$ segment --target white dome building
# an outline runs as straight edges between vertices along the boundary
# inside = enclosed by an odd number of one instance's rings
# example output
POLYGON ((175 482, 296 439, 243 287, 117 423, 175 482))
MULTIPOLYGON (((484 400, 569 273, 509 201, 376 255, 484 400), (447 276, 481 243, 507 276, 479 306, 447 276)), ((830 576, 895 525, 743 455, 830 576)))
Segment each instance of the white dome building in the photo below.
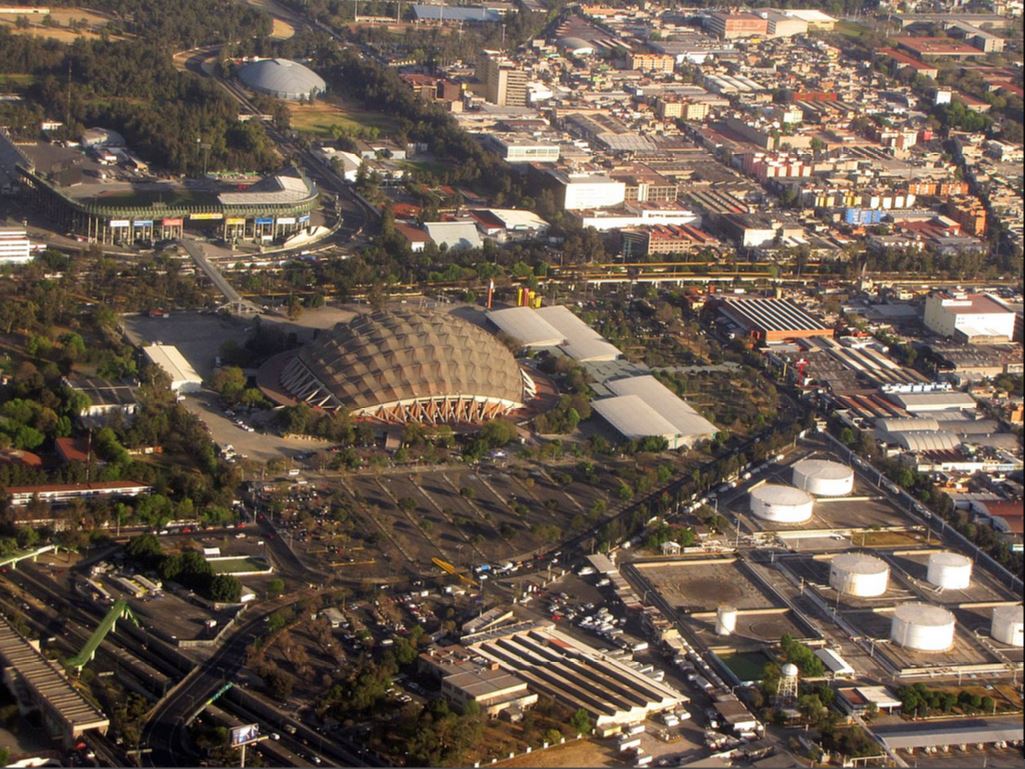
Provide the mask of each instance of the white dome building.
POLYGON ((842 594, 860 597, 876 597, 886 593, 891 569, 884 561, 877 557, 861 553, 845 553, 833 558, 830 564, 829 585, 842 594))
POLYGON ((973 564, 971 560, 965 556, 957 553, 944 551, 930 554, 927 567, 927 578, 928 582, 942 589, 951 590, 963 590, 968 588, 970 584, 973 564))
POLYGON ((792 469, 793 474, 792 481, 794 486, 817 496, 833 497, 846 496, 853 490, 854 472, 850 467, 837 462, 819 459, 805 459, 796 463, 792 469))
POLYGON ((1025 632, 1025 607, 1020 605, 994 607, 992 615, 991 635, 994 640, 1010 646, 1022 648, 1024 643, 1023 636, 1025 632))
POLYGON ((750 511, 757 517, 763 520, 781 523, 801 523, 810 519, 813 511, 814 498, 806 492, 791 486, 766 483, 752 490, 750 496, 750 511))
POLYGON ((304 65, 287 59, 276 58, 256 61, 247 64, 239 70, 238 75, 242 82, 252 90, 286 100, 312 99, 326 92, 327 87, 325 81, 321 77, 304 65))
POLYGON ((927 652, 948 650, 953 644, 956 622, 952 613, 938 606, 916 602, 901 604, 896 608, 891 624, 890 639, 904 648, 927 652))

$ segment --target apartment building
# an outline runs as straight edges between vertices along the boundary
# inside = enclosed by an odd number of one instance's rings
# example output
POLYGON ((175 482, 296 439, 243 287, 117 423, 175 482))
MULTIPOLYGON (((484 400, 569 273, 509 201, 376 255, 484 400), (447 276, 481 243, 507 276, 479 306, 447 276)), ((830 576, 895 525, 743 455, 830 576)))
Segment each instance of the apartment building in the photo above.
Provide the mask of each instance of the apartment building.
POLYGON ((478 66, 478 78, 484 83, 484 96, 486 101, 499 106, 528 106, 527 74, 513 62, 496 51, 484 51, 478 66))

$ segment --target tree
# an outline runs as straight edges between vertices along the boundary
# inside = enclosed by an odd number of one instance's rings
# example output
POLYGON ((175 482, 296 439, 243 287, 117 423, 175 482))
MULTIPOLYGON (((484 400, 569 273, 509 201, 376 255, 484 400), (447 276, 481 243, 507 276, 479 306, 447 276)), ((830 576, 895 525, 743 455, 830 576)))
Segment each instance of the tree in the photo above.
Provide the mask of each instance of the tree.
POLYGON ((225 366, 220 368, 214 373, 211 383, 212 388, 229 403, 237 403, 246 388, 246 377, 244 371, 236 366, 225 366))
POLYGON ((229 575, 215 575, 210 583, 209 596, 213 601, 223 603, 238 603, 241 597, 242 589, 242 584, 236 577, 229 575))
POLYGON ((585 734, 590 733, 593 727, 591 719, 587 711, 583 708, 578 708, 570 718, 569 724, 577 734, 585 734))

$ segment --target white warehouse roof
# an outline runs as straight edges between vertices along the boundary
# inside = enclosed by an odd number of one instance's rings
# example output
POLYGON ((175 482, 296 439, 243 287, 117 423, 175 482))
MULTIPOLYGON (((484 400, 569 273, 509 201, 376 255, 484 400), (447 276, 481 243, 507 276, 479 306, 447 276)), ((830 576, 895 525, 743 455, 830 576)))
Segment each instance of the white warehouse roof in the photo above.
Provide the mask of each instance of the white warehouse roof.
POLYGON ((841 676, 847 676, 854 675, 856 671, 847 661, 833 650, 826 648, 819 648, 813 652, 834 675, 841 676))
POLYGON ((637 440, 653 436, 662 437, 667 440, 670 449, 678 448, 681 444, 675 426, 660 415, 637 395, 622 395, 592 401, 592 408, 621 435, 628 440, 637 440))
POLYGON ((471 221, 461 221, 457 222, 425 222, 424 227, 430 237, 438 246, 445 245, 450 250, 473 248, 480 248, 483 244, 475 223, 471 221))
POLYGON ((896 404, 910 413, 952 410, 976 410, 976 402, 969 394, 957 391, 949 392, 899 393, 890 393, 886 396, 896 404))
POLYGON ((658 414, 672 424, 678 434, 691 443, 700 438, 711 437, 718 431, 715 425, 703 417, 692 407, 654 377, 649 374, 606 382, 606 386, 617 395, 637 395, 658 414))
POLYGON ((570 341, 560 346, 564 353, 575 360, 582 362, 596 362, 617 360, 623 354, 616 347, 602 338, 595 338, 570 341))
POLYGON ((534 310, 528 307, 517 306, 493 311, 487 313, 487 318, 498 327, 500 331, 518 342, 521 346, 541 348, 553 347, 563 343, 566 339, 558 330, 545 320, 534 310))
POLYGON ((621 357, 621 352, 565 306, 554 305, 537 309, 537 314, 557 330, 565 339, 562 349, 569 356, 582 362, 615 360, 621 357))
POLYGON ((192 366, 184 357, 177 348, 171 345, 155 344, 143 348, 143 351, 151 362, 163 370, 171 378, 171 389, 175 391, 193 391, 200 388, 202 384, 202 379, 192 366))

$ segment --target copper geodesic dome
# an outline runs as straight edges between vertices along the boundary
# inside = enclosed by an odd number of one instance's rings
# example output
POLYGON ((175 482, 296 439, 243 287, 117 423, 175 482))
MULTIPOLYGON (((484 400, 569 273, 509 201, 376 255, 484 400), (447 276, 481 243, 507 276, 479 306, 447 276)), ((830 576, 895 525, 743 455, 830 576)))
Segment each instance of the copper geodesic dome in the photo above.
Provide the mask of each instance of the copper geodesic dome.
POLYGON ((352 415, 371 417, 387 422, 480 422, 520 408, 534 387, 505 346, 491 334, 464 320, 437 310, 403 309, 377 311, 338 325, 327 335, 305 346, 282 370, 279 383, 295 399, 323 408, 348 410, 352 415))

